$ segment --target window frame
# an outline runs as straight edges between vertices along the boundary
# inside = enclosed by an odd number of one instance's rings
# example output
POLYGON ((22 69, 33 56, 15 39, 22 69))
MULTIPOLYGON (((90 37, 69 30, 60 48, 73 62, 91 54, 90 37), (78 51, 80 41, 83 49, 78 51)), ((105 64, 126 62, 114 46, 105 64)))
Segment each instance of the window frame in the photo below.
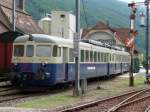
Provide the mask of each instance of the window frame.
POLYGON ((25 45, 23 44, 15 44, 14 47, 13 56, 16 57, 24 57, 25 55, 25 45), (15 55, 15 46, 23 46, 23 54, 24 55, 20 56, 15 55))

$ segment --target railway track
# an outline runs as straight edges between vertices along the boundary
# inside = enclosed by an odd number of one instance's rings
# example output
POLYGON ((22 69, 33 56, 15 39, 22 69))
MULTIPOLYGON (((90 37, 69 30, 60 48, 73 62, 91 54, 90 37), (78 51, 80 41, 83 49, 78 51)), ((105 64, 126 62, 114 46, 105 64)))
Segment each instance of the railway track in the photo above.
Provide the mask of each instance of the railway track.
POLYGON ((15 100, 15 99, 24 97, 23 93, 21 96, 19 95, 20 91, 14 88, 10 88, 12 87, 8 88, 1 88, 0 91, 0 103, 2 103, 8 101, 15 100))
MULTIPOLYGON (((92 102, 86 103, 88 104, 81 105, 74 107, 61 110, 61 112, 128 112, 126 111, 121 111, 121 108, 125 107, 132 105, 132 106, 138 102, 140 104, 138 101, 143 101, 143 103, 148 102, 148 105, 150 100, 149 101, 150 95, 149 97, 150 91, 149 87, 148 89, 143 89, 135 91, 130 92, 128 93, 113 97, 103 100, 100 100, 92 102)), ((144 107, 142 108, 146 108, 148 107, 144 107)), ((141 110, 140 112, 142 112, 141 110)))
MULTIPOLYGON (((111 112, 144 112, 145 110, 148 106, 149 104, 150 106, 150 95, 146 96, 145 96, 132 101, 121 105, 114 110, 112 111, 108 111, 111 112)), ((149 110, 146 111, 149 112, 149 110)))
POLYGON ((45 91, 46 92, 41 91, 37 92, 38 91, 29 91, 31 92, 27 91, 21 91, 17 89, 13 88, 7 88, 9 89, 0 90, 0 106, 4 106, 6 102, 7 103, 16 102, 16 100, 21 100, 25 98, 26 100, 26 98, 37 97, 48 95, 53 94, 55 94, 55 92, 45 91))

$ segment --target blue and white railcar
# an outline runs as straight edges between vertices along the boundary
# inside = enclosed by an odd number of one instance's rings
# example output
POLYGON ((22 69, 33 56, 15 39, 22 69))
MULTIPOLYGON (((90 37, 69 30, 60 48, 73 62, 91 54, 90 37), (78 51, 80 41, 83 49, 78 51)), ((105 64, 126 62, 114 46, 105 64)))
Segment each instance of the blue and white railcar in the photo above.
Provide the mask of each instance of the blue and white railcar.
MULTIPOLYGON (((12 59, 13 69, 14 77, 15 75, 14 81, 17 86, 27 87, 30 86, 37 87, 50 86, 54 85, 58 83, 62 83, 72 81, 75 79, 75 65, 73 53, 73 40, 65 39, 57 37, 40 34, 32 34, 34 35, 29 35, 21 36, 15 39, 13 46, 13 54, 12 59)), ((114 74, 116 74, 128 71, 129 67, 129 54, 126 52, 98 46, 94 45, 88 43, 80 42, 80 78, 90 78, 102 76, 108 76, 114 74)))

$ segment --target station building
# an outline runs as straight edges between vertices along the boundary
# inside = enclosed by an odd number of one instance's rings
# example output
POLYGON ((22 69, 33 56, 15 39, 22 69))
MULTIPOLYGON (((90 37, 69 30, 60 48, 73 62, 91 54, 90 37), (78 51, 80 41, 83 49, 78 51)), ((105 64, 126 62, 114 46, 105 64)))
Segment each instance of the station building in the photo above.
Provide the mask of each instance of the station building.
POLYGON ((24 6, 25 8, 25 0, 16 0, 16 32, 12 32, 12 0, 0 0, 0 55, 1 53, 0 60, 0 73, 6 71, 8 71, 11 64, 12 47, 12 43, 15 38, 20 35, 34 33, 43 33, 43 31, 41 29, 28 13, 26 12, 24 6))
MULTIPOLYGON (((131 55, 131 49, 130 47, 126 47, 127 41, 128 40, 130 39, 129 32, 130 32, 128 28, 113 28, 108 25, 110 24, 101 23, 103 22, 99 22, 94 26, 92 27, 87 29, 83 29, 82 36, 81 38, 84 39, 89 39, 99 41, 103 43, 108 44, 112 46, 116 46, 123 50, 124 50, 130 53, 131 55)), ((132 46, 134 49, 134 71, 135 73, 139 71, 139 51, 134 42, 133 41, 132 46)))
MULTIPOLYGON (((108 44, 113 46, 117 46, 121 48, 121 49, 125 49, 126 51, 130 52, 130 49, 126 47, 126 40, 129 39, 130 39, 129 33, 129 29, 127 28, 114 28, 110 27, 110 25, 108 23, 106 24, 102 22, 98 22, 95 26, 92 27, 87 29, 83 29, 81 38, 84 39, 89 39, 99 41, 103 43, 108 44)), ((138 52, 135 44, 133 42, 133 47, 135 48, 134 53, 137 54, 138 52)))

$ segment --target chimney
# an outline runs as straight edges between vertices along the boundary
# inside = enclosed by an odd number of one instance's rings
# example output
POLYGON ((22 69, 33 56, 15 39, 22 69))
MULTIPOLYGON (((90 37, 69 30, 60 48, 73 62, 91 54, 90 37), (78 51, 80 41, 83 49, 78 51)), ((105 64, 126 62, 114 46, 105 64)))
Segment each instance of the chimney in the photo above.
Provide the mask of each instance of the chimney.
POLYGON ((17 8, 22 9, 24 12, 25 8, 25 0, 16 0, 16 4, 17 8))

